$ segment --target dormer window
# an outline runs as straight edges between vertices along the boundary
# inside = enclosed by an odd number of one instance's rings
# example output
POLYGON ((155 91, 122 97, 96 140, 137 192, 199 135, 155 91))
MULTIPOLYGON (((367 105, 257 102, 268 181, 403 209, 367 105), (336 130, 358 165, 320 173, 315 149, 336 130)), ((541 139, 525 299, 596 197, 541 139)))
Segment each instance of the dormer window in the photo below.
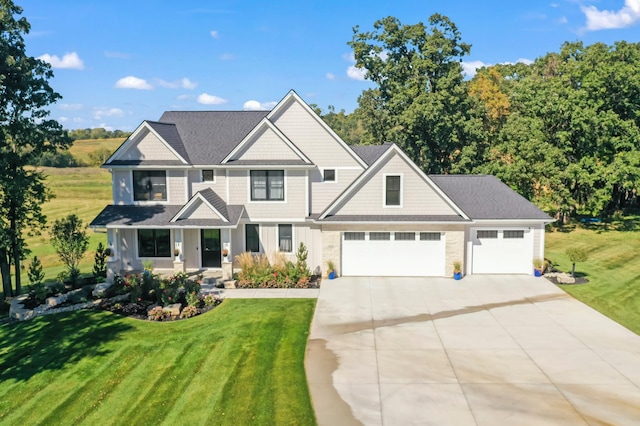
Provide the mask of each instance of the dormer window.
POLYGON ((133 171, 134 201, 167 201, 166 171, 153 171, 142 170, 138 171, 133 171))
POLYGON ((202 170, 202 182, 215 182, 215 175, 214 170, 202 170))
POLYGON ((402 205, 401 198, 401 190, 402 186, 401 181, 401 175, 385 175, 385 206, 392 207, 399 207, 402 205))

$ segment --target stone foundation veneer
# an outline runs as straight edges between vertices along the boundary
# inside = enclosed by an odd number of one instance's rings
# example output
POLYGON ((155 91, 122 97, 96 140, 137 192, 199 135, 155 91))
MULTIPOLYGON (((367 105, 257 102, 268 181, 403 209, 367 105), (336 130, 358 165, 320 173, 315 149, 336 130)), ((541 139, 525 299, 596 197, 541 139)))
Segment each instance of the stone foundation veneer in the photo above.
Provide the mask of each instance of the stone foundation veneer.
POLYGON ((449 277, 453 276, 453 262, 458 261, 462 262, 462 271, 465 271, 465 230, 458 230, 454 231, 445 231, 445 241, 446 245, 445 252, 445 276, 449 277))
POLYGON ((336 275, 340 277, 341 271, 341 231, 322 231, 322 263, 321 267, 324 275, 326 275, 328 267, 327 266, 327 261, 333 261, 336 268, 336 275))

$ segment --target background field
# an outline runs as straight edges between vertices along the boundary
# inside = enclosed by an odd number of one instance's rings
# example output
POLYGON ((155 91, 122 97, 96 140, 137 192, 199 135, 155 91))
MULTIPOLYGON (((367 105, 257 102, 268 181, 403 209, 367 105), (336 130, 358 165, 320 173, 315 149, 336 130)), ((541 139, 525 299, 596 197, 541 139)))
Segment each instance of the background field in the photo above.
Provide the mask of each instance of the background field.
POLYGON ((126 139, 122 138, 112 138, 110 139, 96 139, 78 140, 74 141, 73 145, 69 148, 69 152, 78 160, 85 164, 89 164, 91 161, 90 154, 105 150, 113 153, 122 143, 126 139))
MULTIPOLYGON (((47 176, 46 183, 56 197, 42 205, 42 209, 47 217, 47 223, 49 228, 56 219, 64 217, 69 214, 74 213, 80 217, 86 226, 108 204, 112 203, 111 182, 111 175, 106 169, 86 168, 41 168, 47 176)), ((64 266, 60 261, 55 251, 49 242, 50 237, 47 229, 41 235, 27 238, 27 243, 32 252, 25 265, 27 267, 30 259, 35 255, 40 259, 45 270, 47 280, 55 280, 58 273, 64 270, 64 266)), ((80 266, 81 272, 86 273, 91 272, 93 265, 93 258, 95 249, 99 242, 106 244, 106 233, 97 233, 90 229, 86 231, 90 238, 89 247, 80 266)), ((22 274, 23 284, 27 284, 26 268, 22 274)))

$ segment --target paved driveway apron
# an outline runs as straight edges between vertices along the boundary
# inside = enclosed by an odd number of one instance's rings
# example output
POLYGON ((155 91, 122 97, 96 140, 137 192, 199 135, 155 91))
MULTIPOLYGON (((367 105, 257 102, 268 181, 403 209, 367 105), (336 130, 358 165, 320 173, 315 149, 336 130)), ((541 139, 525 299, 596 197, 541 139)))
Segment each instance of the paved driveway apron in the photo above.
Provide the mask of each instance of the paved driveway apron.
POLYGON ((638 424, 640 420, 640 337, 566 294, 544 279, 524 276, 469 276, 460 281, 435 278, 374 278, 360 277, 323 281, 312 325, 306 356, 306 370, 314 405, 320 425, 364 424, 368 425, 449 424, 461 425, 544 424, 638 424))

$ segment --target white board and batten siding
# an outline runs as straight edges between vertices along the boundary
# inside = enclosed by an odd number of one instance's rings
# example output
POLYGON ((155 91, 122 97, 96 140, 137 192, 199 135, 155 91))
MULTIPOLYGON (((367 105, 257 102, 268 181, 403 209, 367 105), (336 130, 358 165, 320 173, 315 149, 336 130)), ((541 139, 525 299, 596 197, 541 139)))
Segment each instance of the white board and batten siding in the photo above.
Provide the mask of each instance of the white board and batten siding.
POLYGON ((445 265, 446 247, 445 234, 440 232, 395 232, 379 231, 363 232, 342 232, 342 276, 445 276, 445 265))
POLYGON ((532 274, 533 266, 534 253, 534 229, 529 227, 511 227, 507 228, 493 227, 472 228, 470 230, 471 254, 471 274, 532 274))

